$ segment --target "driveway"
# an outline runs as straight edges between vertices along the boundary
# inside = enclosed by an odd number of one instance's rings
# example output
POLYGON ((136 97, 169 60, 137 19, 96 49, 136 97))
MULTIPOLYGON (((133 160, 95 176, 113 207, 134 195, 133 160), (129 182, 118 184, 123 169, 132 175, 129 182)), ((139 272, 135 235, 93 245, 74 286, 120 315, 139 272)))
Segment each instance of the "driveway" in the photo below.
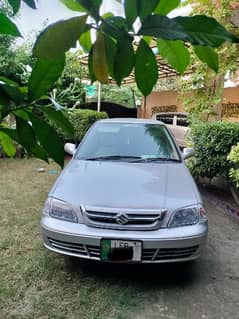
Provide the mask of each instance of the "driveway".
POLYGON ((132 297, 137 299, 136 306, 120 316, 120 319, 197 319, 239 319, 239 225, 210 203, 205 200, 205 205, 208 211, 210 227, 209 235, 206 248, 200 260, 191 264, 159 265, 126 266, 102 265, 86 264, 83 268, 92 275, 92 274, 106 278, 111 284, 115 283, 116 278, 120 279, 120 286, 131 286, 132 297))
MULTIPOLYGON (((150 281, 145 292, 142 292, 145 301, 141 311, 134 314, 131 318, 138 319, 152 319, 165 318, 176 319, 180 318, 189 319, 199 319, 197 318, 209 319, 213 318, 218 319, 239 319, 239 225, 208 202, 205 202, 209 217, 210 230, 206 248, 201 260, 184 268, 184 266, 168 266, 159 267, 158 270, 154 270, 153 279, 150 275, 150 281)), ((147 281, 147 274, 142 280, 147 281)))

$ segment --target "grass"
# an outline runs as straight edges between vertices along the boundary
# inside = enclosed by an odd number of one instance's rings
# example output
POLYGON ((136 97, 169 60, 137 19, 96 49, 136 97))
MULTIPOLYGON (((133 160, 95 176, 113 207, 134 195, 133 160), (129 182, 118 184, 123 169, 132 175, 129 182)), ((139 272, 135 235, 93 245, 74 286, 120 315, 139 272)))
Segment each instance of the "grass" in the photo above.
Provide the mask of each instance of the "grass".
POLYGON ((0 229, 0 318, 40 318, 44 319, 51 318, 65 318, 96 319, 110 318, 119 319, 126 318, 126 313, 134 308, 139 303, 140 289, 131 285, 131 280, 122 281, 117 271, 110 272, 109 267, 80 261, 74 261, 46 250, 43 246, 41 241, 39 225, 41 210, 49 190, 61 169, 51 162, 50 166, 38 160, 32 159, 17 160, 1 159, 0 164, 0 214, 1 218, 0 229), (37 172, 38 167, 45 167, 45 172, 37 172), (58 170, 56 175, 49 174, 49 170, 58 170))

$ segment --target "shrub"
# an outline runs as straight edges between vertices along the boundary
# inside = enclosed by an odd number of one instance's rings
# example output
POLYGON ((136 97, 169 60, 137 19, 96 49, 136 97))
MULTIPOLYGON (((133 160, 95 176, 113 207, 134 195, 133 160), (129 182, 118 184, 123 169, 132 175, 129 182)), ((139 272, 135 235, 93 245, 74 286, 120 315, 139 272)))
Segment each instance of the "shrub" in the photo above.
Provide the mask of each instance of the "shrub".
POLYGON ((228 156, 228 160, 231 162, 234 167, 230 168, 229 172, 229 176, 231 180, 235 183, 236 187, 239 188, 239 143, 237 143, 237 145, 232 147, 232 148, 228 156))
POLYGON ((236 123, 223 122, 218 122, 200 123, 192 125, 191 136, 194 145, 195 153, 195 164, 194 171, 197 176, 212 178, 219 175, 228 176, 228 173, 231 167, 230 163, 227 160, 228 153, 230 152, 232 146, 237 144, 239 140, 239 125, 236 123))
POLYGON ((99 112, 92 110, 73 109, 69 109, 71 110, 66 111, 66 115, 73 126, 75 131, 74 136, 64 135, 66 134, 61 132, 61 135, 62 133, 64 139, 70 141, 74 141, 72 142, 78 143, 81 141, 85 134, 92 124, 98 120, 107 118, 108 117, 106 113, 104 112, 99 112))

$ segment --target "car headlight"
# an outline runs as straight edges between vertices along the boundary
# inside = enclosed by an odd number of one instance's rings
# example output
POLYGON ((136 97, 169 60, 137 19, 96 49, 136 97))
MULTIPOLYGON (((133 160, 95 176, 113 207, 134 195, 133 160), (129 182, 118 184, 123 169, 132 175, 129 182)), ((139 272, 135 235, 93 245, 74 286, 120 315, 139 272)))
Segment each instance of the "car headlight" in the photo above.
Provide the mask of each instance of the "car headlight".
POLYGON ((198 223, 200 218, 201 218, 201 211, 202 207, 199 205, 195 206, 193 206, 181 208, 174 212, 169 221, 168 226, 169 227, 176 227, 185 226, 194 225, 198 223))
POLYGON ((48 214, 52 217, 54 218, 76 223, 78 222, 78 218, 76 213, 73 208, 69 203, 53 198, 51 198, 49 197, 46 201, 43 209, 43 213, 48 214))

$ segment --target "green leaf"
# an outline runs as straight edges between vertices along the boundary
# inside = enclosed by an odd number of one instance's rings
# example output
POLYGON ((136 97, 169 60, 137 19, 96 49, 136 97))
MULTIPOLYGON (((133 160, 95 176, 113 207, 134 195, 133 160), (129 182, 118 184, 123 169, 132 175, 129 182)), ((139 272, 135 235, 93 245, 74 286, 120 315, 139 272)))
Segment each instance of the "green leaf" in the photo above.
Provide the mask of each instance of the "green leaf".
POLYGON ((20 138, 20 142, 26 149, 30 154, 32 147, 33 149, 37 142, 35 136, 32 126, 29 123, 21 118, 22 117, 15 116, 16 118, 16 126, 18 137, 20 138))
POLYGON ((40 58, 51 59, 62 57, 65 53, 67 51, 71 48, 76 47, 76 43, 80 36, 87 30, 86 21, 87 17, 85 14, 84 16, 76 17, 67 20, 63 20, 55 23, 47 27, 39 36, 37 40, 33 49, 33 56, 40 58))
POLYGON ((99 30, 96 41, 93 48, 93 68, 96 79, 102 83, 108 83, 108 67, 106 54, 105 37, 103 32, 99 30))
POLYGON ((16 142, 20 144, 20 137, 19 137, 16 129, 12 129, 0 127, 0 131, 8 135, 11 139, 16 141, 16 142))
POLYGON ((10 157, 14 157, 14 156, 16 153, 16 149, 14 145, 12 140, 7 134, 0 131, 0 143, 2 146, 5 153, 10 157))
POLYGON ((32 71, 31 76, 29 80, 29 97, 30 101, 36 100, 48 92, 62 73, 65 63, 65 57, 61 57, 54 60, 44 59, 38 59, 32 71))
POLYGON ((126 20, 129 28, 131 28, 138 15, 138 9, 137 3, 138 5, 138 0, 125 0, 124 3, 124 7, 126 20))
POLYGON ((17 83, 5 77, 0 77, 0 87, 2 91, 4 91, 7 96, 17 104, 18 104, 22 103, 24 99, 24 95, 22 94, 21 89, 17 83))
POLYGON ((73 11, 84 12, 85 10, 79 3, 77 0, 60 0, 60 2, 61 2, 69 9, 73 11))
POLYGON ((85 8, 88 13, 97 21, 101 20, 100 19, 100 17, 99 13, 100 7, 102 3, 102 0, 77 0, 77 1, 81 6, 85 8))
POLYGON ((9 96, 6 94, 4 90, 3 91, 0 84, 0 105, 7 106, 9 106, 10 102, 9 96))
POLYGON ((55 162, 59 164, 62 168, 64 165, 64 144, 62 140, 55 131, 52 126, 37 117, 31 113, 32 114, 29 114, 32 124, 34 130, 39 141, 41 145, 50 157, 55 160, 55 162))
POLYGON ((21 35, 16 25, 7 17, 2 13, 0 13, 0 34, 2 34, 11 35, 16 37, 21 36, 21 35))
POLYGON ((196 54, 201 61, 206 63, 209 67, 217 73, 219 68, 219 64, 218 55, 212 48, 204 46, 194 46, 194 50, 196 54))
POLYGON ((42 147, 43 146, 41 146, 37 144, 35 144, 35 146, 31 149, 31 153, 36 157, 41 159, 48 163, 49 163, 48 158, 48 156, 46 152, 42 147))
POLYGON ((107 59, 108 71, 112 78, 113 76, 114 78, 114 66, 115 60, 116 48, 116 44, 114 40, 110 37, 106 35, 105 34, 105 39, 106 55, 107 59))
POLYGON ((93 64, 93 56, 94 44, 93 44, 90 50, 88 58, 88 66, 89 76, 92 84, 93 83, 96 81, 96 77, 94 73, 93 64))
POLYGON ((135 74, 135 76, 137 85, 139 89, 143 94, 145 96, 149 95, 157 81, 158 77, 158 68, 154 53, 153 53, 151 49, 143 39, 142 38, 136 52, 135 74))
POLYGON ((209 17, 200 15, 196 15, 191 17, 178 17, 171 19, 165 16, 159 15, 153 15, 147 17, 144 21, 138 35, 149 35, 167 40, 181 40, 185 42, 190 42, 193 44, 214 47, 218 47, 225 41, 235 42, 239 42, 239 38, 234 35, 230 33, 221 25, 214 19, 209 17))
POLYGON ((8 0, 8 1, 11 6, 13 10, 13 15, 15 15, 19 10, 21 2, 20 0, 8 0))
POLYGON ((157 14, 166 15, 173 10, 179 6, 180 2, 180 0, 160 0, 160 1, 155 10, 153 11, 157 14))
POLYGON ((17 110, 12 113, 16 115, 16 116, 21 118, 27 122, 29 121, 29 118, 28 113, 23 110, 17 110))
POLYGON ((160 39, 159 38, 157 43, 158 47, 159 53, 164 59, 166 59, 168 63, 180 73, 183 74, 190 62, 190 55, 188 49, 185 47, 183 42, 178 40, 179 41, 172 41, 160 39))
POLYGON ((23 0, 27 5, 33 9, 34 9, 38 8, 36 6, 35 0, 23 0))
POLYGON ((87 30, 89 31, 83 33, 80 37, 80 38, 79 42, 81 47, 82 47, 84 51, 88 53, 90 50, 92 42, 91 39, 91 30, 87 30))
POLYGON ((114 16, 106 19, 105 20, 102 25, 102 29, 104 32, 105 33, 112 37, 116 39, 129 38, 128 31, 128 27, 126 19, 122 17, 118 16, 114 16))
POLYGON ((72 125, 64 114, 59 110, 55 110, 54 108, 50 107, 41 107, 41 109, 40 110, 46 115, 48 119, 54 123, 65 132, 71 136, 75 135, 74 134, 74 129, 72 125))
MULTIPOLYGON (((138 14, 142 22, 144 19, 144 18, 152 14, 157 6, 160 0, 138 0, 138 14)), ((167 0, 170 1, 172 0, 167 0)))
POLYGON ((118 85, 121 85, 122 80, 130 74, 134 66, 135 62, 135 55, 133 47, 131 42, 126 38, 127 39, 122 39, 117 42, 117 49, 115 57, 114 72, 114 77, 118 85))
POLYGON ((104 19, 106 19, 114 16, 115 15, 111 12, 107 12, 103 14, 102 17, 104 19))

